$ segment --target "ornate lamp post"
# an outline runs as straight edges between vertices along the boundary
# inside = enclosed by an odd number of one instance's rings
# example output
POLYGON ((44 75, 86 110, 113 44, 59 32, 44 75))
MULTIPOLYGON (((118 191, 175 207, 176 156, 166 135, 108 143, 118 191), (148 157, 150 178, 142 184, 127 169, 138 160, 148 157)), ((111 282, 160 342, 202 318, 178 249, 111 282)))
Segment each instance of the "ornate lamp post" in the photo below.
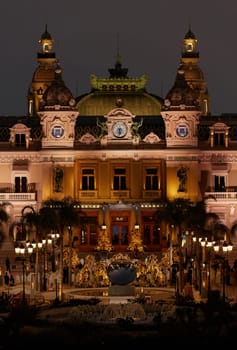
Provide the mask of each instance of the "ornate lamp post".
POLYGON ((68 225, 68 229, 69 239, 69 258, 68 275, 68 283, 70 287, 72 283, 72 226, 70 225, 68 225))
POLYGON ((51 246, 52 242, 51 234, 50 236, 49 234, 47 238, 43 238, 42 240, 43 256, 42 254, 43 260, 43 279, 41 279, 42 283, 41 290, 46 291, 47 289, 47 281, 46 274, 48 270, 48 254, 47 250, 48 246, 51 246))
POLYGON ((207 297, 210 295, 211 287, 211 252, 213 247, 214 241, 202 236, 196 235, 192 235, 192 239, 194 247, 193 251, 194 257, 194 271, 195 269, 194 282, 195 286, 199 291, 202 297, 207 297))
POLYGON ((222 244, 220 242, 216 242, 213 247, 215 252, 217 253, 221 250, 219 249, 222 248, 223 255, 222 256, 222 299, 224 303, 226 299, 226 269, 228 260, 227 259, 228 253, 232 251, 233 247, 232 243, 224 241, 222 244))
POLYGON ((39 255, 43 245, 41 240, 37 240, 37 243, 34 239, 32 242, 33 250, 35 250, 35 257, 36 255, 35 262, 35 289, 36 291, 41 290, 41 274, 42 276, 41 268, 41 264, 39 260, 39 255), (40 265, 40 270, 39 268, 40 265))
MULTIPOLYGON (((208 298, 210 296, 211 288, 211 251, 215 242, 206 238, 202 238, 200 241, 200 244, 202 248, 202 261, 203 267, 202 286, 203 290, 207 290, 207 294, 208 298), (206 289, 206 285, 207 283, 207 287, 206 289)), ((206 294, 206 292, 203 293, 206 294)))
POLYGON ((201 267, 200 254, 200 237, 196 235, 193 235, 192 239, 193 241, 193 247, 194 265, 194 283, 195 289, 199 290, 200 292, 201 288, 201 270, 200 265, 201 267))
POLYGON ((51 258, 52 268, 52 272, 55 272, 56 270, 57 261, 55 255, 55 248, 57 248, 57 241, 59 240, 60 234, 57 232, 53 232, 50 234, 52 241, 52 254, 51 258))
MULTIPOLYGON (((58 262, 56 259, 55 254, 55 247, 57 247, 57 243, 60 237, 60 234, 57 232, 53 232, 51 233, 52 243, 52 253, 51 260, 52 268, 52 272, 56 272, 57 268, 58 262)), ((55 278, 55 291, 56 295, 55 296, 55 300, 58 300, 58 285, 59 283, 58 278, 55 278)))
POLYGON ((15 252, 17 256, 17 260, 18 259, 22 261, 22 303, 24 304, 26 303, 25 282, 25 272, 26 268, 25 264, 27 257, 30 257, 33 252, 33 246, 30 244, 25 245, 22 243, 21 242, 19 246, 18 243, 15 248, 15 252))

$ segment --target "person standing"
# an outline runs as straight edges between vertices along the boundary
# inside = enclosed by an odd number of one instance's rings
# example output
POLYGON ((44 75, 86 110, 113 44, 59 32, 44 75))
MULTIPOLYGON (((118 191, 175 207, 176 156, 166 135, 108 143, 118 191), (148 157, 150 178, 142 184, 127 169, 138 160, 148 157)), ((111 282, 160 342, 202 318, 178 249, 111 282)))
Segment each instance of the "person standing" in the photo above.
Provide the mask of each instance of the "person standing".
POLYGON ((9 274, 9 273, 7 270, 4 276, 5 285, 8 286, 9 286, 10 279, 9 274))
POLYGON ((6 263, 5 261, 6 266, 6 270, 9 271, 10 271, 10 261, 9 257, 6 257, 6 263))

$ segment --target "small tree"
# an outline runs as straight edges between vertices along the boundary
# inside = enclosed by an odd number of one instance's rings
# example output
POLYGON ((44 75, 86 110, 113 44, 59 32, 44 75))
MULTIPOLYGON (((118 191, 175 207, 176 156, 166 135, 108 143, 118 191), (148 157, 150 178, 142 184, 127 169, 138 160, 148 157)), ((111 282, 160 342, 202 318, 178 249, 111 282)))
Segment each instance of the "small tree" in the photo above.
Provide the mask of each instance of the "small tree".
POLYGON ((96 247, 97 252, 98 251, 102 251, 109 252, 112 250, 112 246, 110 238, 107 230, 101 229, 98 236, 98 243, 96 247))

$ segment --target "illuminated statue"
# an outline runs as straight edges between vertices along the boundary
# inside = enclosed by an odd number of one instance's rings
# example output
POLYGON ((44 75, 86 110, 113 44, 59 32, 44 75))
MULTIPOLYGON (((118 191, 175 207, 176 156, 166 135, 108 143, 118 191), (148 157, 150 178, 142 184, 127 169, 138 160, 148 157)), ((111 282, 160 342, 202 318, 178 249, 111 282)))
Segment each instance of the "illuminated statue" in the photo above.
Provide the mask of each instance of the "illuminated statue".
POLYGON ((179 179, 179 183, 178 192, 186 192, 187 175, 187 171, 188 169, 186 167, 182 166, 177 170, 177 176, 179 179))
POLYGON ((63 177, 63 169, 62 169, 58 167, 54 168, 54 191, 56 192, 60 192, 62 191, 63 177))

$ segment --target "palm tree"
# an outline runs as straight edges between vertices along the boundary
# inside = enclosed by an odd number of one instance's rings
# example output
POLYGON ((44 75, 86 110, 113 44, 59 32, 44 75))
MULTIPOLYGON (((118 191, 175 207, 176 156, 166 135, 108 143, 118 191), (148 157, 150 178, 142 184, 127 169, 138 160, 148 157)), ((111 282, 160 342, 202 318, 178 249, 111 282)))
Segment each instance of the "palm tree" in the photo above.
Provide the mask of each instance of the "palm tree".
POLYGON ((2 244, 6 237, 6 233, 7 229, 6 225, 8 224, 9 220, 9 216, 4 207, 0 207, 0 245, 2 244))
POLYGON ((173 228, 174 232, 174 237, 171 237, 170 240, 175 239, 175 245, 177 248, 177 252, 179 260, 179 275, 178 284, 176 285, 177 289, 177 297, 183 289, 184 285, 184 255, 182 247, 182 243, 183 237, 189 225, 189 220, 192 208, 193 203, 188 199, 179 198, 172 201, 167 200, 163 202, 157 214, 157 220, 161 220, 165 222, 166 225, 173 228))
POLYGON ((37 292, 40 288, 40 292, 42 289, 42 283, 41 268, 40 271, 40 279, 38 279, 39 269, 39 242, 42 238, 42 233, 41 229, 42 225, 42 218, 41 214, 34 209, 34 207, 30 206, 25 206, 22 210, 22 215, 21 220, 25 230, 26 235, 25 239, 28 240, 31 235, 34 239, 36 244, 35 265, 35 277, 36 275, 35 283, 35 287, 37 292))
MULTIPOLYGON (((218 228, 217 227, 217 223, 219 222, 219 217, 214 213, 207 213, 205 200, 199 201, 194 203, 189 199, 179 198, 172 201, 167 200, 163 204, 157 213, 157 218, 164 220, 164 222, 174 229, 175 235, 175 241, 178 252, 179 262, 179 278, 178 293, 182 291, 184 286, 184 276, 183 274, 184 266, 188 257, 184 256, 183 243, 186 239, 186 232, 195 232, 196 235, 200 237, 206 237, 211 238, 214 234, 214 227, 218 228)), ((199 261, 199 256, 197 258, 199 261)))
POLYGON ((80 203, 74 200, 70 197, 66 197, 60 201, 52 199, 43 202, 40 212, 46 218, 45 225, 52 229, 57 231, 60 235, 60 286, 59 295, 61 299, 62 297, 63 273, 63 260, 64 236, 66 229, 68 233, 69 256, 68 261, 68 284, 71 285, 72 281, 71 279, 72 275, 72 232, 73 226, 79 225, 80 219, 79 215, 79 211, 80 203))
MULTIPOLYGON (((174 228, 176 235, 176 245, 178 250, 179 264, 179 275, 180 275, 177 294, 183 290, 184 284, 183 268, 185 261, 182 246, 183 242, 187 239, 186 234, 189 233, 193 233, 197 239, 197 243, 194 257, 197 263, 197 269, 195 269, 195 280, 196 286, 201 292, 201 268, 200 264, 203 259, 205 259, 204 252, 200 249, 199 239, 204 239, 210 241, 222 241, 230 238, 230 229, 220 222, 219 216, 215 213, 208 213, 206 210, 206 198, 195 203, 192 202, 188 199, 179 198, 172 201, 164 201, 160 207, 159 211, 157 213, 157 218, 164 220, 165 223, 174 228)), ((208 254, 211 248, 208 248, 208 254)), ((210 266, 210 260, 209 262, 209 268, 210 266)), ((210 277, 210 270, 209 275, 210 277)))

